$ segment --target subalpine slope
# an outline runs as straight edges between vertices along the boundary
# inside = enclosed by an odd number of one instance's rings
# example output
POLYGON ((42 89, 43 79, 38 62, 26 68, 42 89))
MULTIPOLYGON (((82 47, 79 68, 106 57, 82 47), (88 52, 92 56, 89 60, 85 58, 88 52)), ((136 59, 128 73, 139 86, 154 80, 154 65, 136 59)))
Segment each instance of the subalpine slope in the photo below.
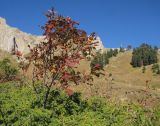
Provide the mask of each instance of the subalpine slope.
MULTIPOLYGON (((132 53, 131 51, 128 51, 124 53, 119 53, 117 57, 110 58, 110 62, 104 69, 105 76, 101 76, 100 78, 94 77, 94 81, 92 86, 88 85, 82 84, 78 86, 74 86, 74 89, 83 92, 84 96, 87 97, 95 95, 99 95, 108 98, 112 98, 119 101, 131 100, 130 101, 134 100, 143 99, 147 95, 151 95, 160 97, 160 75, 154 75, 151 70, 152 66, 153 65, 146 66, 146 70, 145 73, 142 73, 142 67, 140 68, 133 68, 130 64, 132 53), (108 76, 111 75, 113 76, 108 76)), ((83 71, 87 72, 88 70, 89 62, 85 61, 83 61, 83 62, 79 68, 83 71)), ((158 56, 160 60, 160 55, 158 55, 158 56)))
MULTIPOLYGON (((80 91, 85 98, 96 95, 104 97, 108 99, 114 99, 117 101, 132 101, 136 101, 140 99, 146 98, 147 95, 158 96, 160 99, 160 75, 155 75, 153 74, 151 69, 152 65, 146 66, 146 70, 145 73, 142 73, 142 67, 140 68, 133 68, 130 64, 131 58, 133 53, 129 51, 124 53, 119 53, 117 57, 114 57, 110 58, 110 62, 109 64, 105 66, 104 71, 105 75, 104 76, 100 76, 99 78, 95 76, 91 86, 89 85, 81 83, 81 84, 77 86, 73 85, 70 87, 75 91, 80 91), (113 76, 108 76, 111 75, 113 76)), ((88 73, 90 69, 90 62, 86 61, 82 61, 78 67, 79 70, 84 73, 88 73)), ((9 53, 0 50, 0 59, 2 59, 6 57, 10 58, 13 62, 15 64, 17 64, 15 58, 13 58, 9 53)), ((29 78, 29 80, 31 80, 31 76, 32 74, 31 69, 28 70, 26 74, 29 78)), ((158 55, 159 59, 159 64, 160 62, 160 54, 158 55)), ((153 103, 155 102, 150 102, 153 103)))

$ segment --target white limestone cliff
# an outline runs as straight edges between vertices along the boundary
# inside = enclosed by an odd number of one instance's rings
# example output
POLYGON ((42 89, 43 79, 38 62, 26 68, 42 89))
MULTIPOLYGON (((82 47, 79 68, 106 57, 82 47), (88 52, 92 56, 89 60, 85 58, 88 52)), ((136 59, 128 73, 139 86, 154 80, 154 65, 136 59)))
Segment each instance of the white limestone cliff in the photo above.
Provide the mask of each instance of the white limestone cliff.
POLYGON ((23 32, 16 28, 11 27, 6 24, 6 20, 2 18, 0 18, 0 49, 3 50, 8 51, 6 52, 11 52, 14 45, 14 42, 15 40, 18 47, 19 48, 17 49, 25 54, 29 52, 28 44, 29 45, 33 45, 40 42, 41 41, 43 37, 41 36, 36 36, 26 33, 23 32))
MULTIPOLYGON (((3 50, 8 51, 6 52, 11 52, 14 46, 14 41, 15 41, 18 47, 18 50, 22 52, 23 54, 27 54, 29 51, 28 45, 33 46, 38 43, 42 41, 43 41, 44 36, 43 38, 43 36, 36 36, 23 32, 16 28, 11 27, 8 25, 7 24, 5 19, 0 17, 0 49, 3 50)), ((105 48, 104 47, 100 38, 101 37, 97 37, 96 43, 97 41, 99 42, 97 48, 97 50, 101 49, 105 48)))
POLYGON ((103 50, 104 48, 103 44, 99 36, 98 35, 95 41, 96 42, 98 42, 96 48, 96 50, 101 50, 99 49, 103 50))

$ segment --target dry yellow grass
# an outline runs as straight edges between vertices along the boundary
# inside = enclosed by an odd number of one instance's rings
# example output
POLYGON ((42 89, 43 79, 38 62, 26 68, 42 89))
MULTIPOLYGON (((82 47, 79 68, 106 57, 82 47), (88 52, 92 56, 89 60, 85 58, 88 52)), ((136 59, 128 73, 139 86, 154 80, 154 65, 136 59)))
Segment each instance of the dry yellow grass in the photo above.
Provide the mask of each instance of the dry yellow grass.
MULTIPOLYGON (((81 91, 84 96, 85 97, 89 97, 94 95, 98 95, 103 97, 110 98, 117 100, 125 101, 126 100, 130 100, 132 101, 140 98, 145 97, 146 94, 141 93, 143 92, 138 93, 136 92, 146 90, 146 81, 150 81, 147 84, 149 87, 148 93, 155 95, 159 97, 160 97, 160 75, 154 76, 151 69, 152 65, 146 67, 146 69, 145 73, 142 73, 142 67, 140 68, 133 68, 130 64, 131 59, 132 55, 132 52, 124 52, 126 53, 121 53, 116 57, 114 57, 110 59, 110 63, 105 68, 105 73, 106 75, 99 78, 95 77, 94 79, 93 86, 82 84, 78 86, 73 86, 73 88, 77 91, 81 91), (109 75, 111 72, 112 76, 110 78, 109 75)), ((89 66, 89 62, 85 61, 83 61, 79 67, 80 70, 85 71, 89 71, 88 66, 89 66)), ((160 59, 160 54, 159 57, 160 59)))
POLYGON ((9 53, 5 51, 0 50, 0 60, 3 60, 5 58, 11 59, 10 60, 15 67, 17 67, 17 61, 15 60, 17 60, 16 56, 13 56, 9 53))
POLYGON ((106 71, 107 71, 113 74, 113 77, 115 81, 115 83, 120 83, 125 84, 129 86, 144 86, 146 85, 146 81, 148 80, 151 87, 153 84, 157 84, 158 87, 158 82, 160 85, 160 76, 154 76, 152 72, 151 67, 152 65, 146 67, 146 69, 145 73, 142 73, 142 67, 140 68, 133 68, 130 64, 131 59, 132 55, 132 53, 130 52, 125 52, 120 54, 116 57, 111 58, 110 63, 107 67, 106 65, 106 71))
MULTIPOLYGON (((116 57, 111 58, 110 61, 109 65, 107 65, 104 69, 105 76, 95 77, 94 78, 93 85, 79 84, 81 85, 75 86, 73 84, 72 88, 76 91, 78 91, 82 92, 83 97, 87 98, 96 95, 104 97, 108 99, 113 99, 117 101, 135 101, 138 99, 142 99, 147 96, 146 95, 143 91, 146 90, 146 81, 149 81, 148 85, 150 88, 148 91, 149 94, 160 97, 160 75, 154 76, 151 69, 152 65, 146 67, 146 72, 142 74, 142 68, 133 68, 130 64, 131 59, 132 55, 132 52, 124 52, 126 53, 121 53, 116 57), (112 76, 110 78, 109 75, 111 72, 112 76), (140 93, 137 92, 141 91, 140 93)), ((89 73, 90 69, 90 62, 83 60, 78 67, 78 71, 79 70, 84 73, 89 73)), ((14 58, 12 58, 10 54, 3 51, 0 51, 0 55, 1 59, 7 57, 11 59, 15 62, 14 58)), ((31 80, 31 68, 27 73, 28 76, 31 80)), ((158 56, 160 62, 160 53, 158 56)))

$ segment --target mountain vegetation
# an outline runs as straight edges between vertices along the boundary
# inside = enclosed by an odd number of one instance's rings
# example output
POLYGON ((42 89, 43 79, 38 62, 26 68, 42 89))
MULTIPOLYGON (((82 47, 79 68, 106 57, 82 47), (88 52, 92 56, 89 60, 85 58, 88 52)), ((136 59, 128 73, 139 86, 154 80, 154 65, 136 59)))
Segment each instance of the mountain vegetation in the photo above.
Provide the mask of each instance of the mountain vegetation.
POLYGON ((0 62, 0 80, 1 82, 5 81, 9 81, 15 79, 15 78, 18 73, 18 68, 17 68, 11 63, 10 59, 6 58, 1 61, 0 62))
POLYGON ((157 62, 157 64, 153 64, 152 69, 153 73, 158 74, 160 74, 160 66, 157 62))
POLYGON ((82 100, 80 93, 75 93, 71 96, 68 96, 64 91, 57 89, 52 88, 48 100, 47 108, 45 110, 42 106, 43 102, 43 89, 41 86, 41 94, 38 99, 36 95, 29 85, 23 87, 19 87, 16 82, 10 82, 6 83, 1 83, 0 88, 0 125, 3 126, 22 126, 20 125, 27 126, 59 126, 63 125, 68 126, 94 126, 92 125, 101 126, 127 126, 125 125, 134 126, 159 126, 160 122, 160 106, 152 110, 147 108, 145 109, 137 105, 133 104, 115 104, 111 102, 106 102, 104 99, 95 97, 88 100, 82 100))
POLYGON ((131 63, 132 66, 135 67, 139 67, 148 65, 153 64, 158 62, 157 54, 157 50, 150 46, 150 45, 144 43, 139 47, 134 49, 133 52, 131 63))
POLYGON ((115 58, 118 54, 118 49, 110 49, 110 50, 102 52, 100 51, 96 52, 96 57, 95 55, 91 62, 90 66, 92 67, 96 65, 97 64, 99 64, 101 67, 102 68, 108 64, 109 64, 109 58, 110 58, 114 56, 115 58))
POLYGON ((143 44, 138 48, 134 49, 131 55, 131 46, 128 46, 128 51, 122 48, 118 49, 112 49, 102 52, 96 52, 96 34, 94 33, 88 35, 84 30, 78 29, 78 23, 74 21, 69 17, 65 17, 57 14, 52 8, 46 15, 48 20, 42 28, 44 31, 45 41, 40 43, 33 47, 29 45, 28 46, 30 53, 24 56, 21 51, 17 50, 15 54, 18 58, 17 66, 14 64, 10 58, 3 57, 0 63, 0 125, 5 126, 159 126, 160 122, 160 94, 158 86, 160 81, 158 75, 153 77, 153 73, 159 74, 160 68, 157 55, 157 48, 153 48, 149 45, 143 44), (130 65, 131 56, 133 58, 130 65), (133 68, 143 66, 143 68, 133 68), (27 76, 28 72, 31 77, 27 76), (152 66, 146 66, 152 64, 152 66))
MULTIPOLYGON (((75 83, 75 85, 81 84, 82 80, 87 81, 85 78, 88 77, 88 80, 93 79, 92 76, 93 75, 97 74, 98 70, 102 69, 101 68, 100 66, 96 64, 92 67, 91 72, 87 75, 82 74, 80 71, 76 70, 76 68, 79 63, 82 59, 87 59, 88 56, 93 55, 94 50, 96 49, 95 46, 96 42, 93 41, 97 38, 96 37, 95 33, 92 33, 92 34, 88 36, 86 32, 77 28, 78 23, 74 21, 69 17, 64 17, 59 15, 55 13, 54 9, 51 9, 46 15, 48 20, 44 27, 41 28, 44 30, 44 34, 46 38, 46 41, 44 42, 39 43, 36 47, 32 48, 31 48, 29 44, 30 51, 30 55, 26 58, 20 57, 22 55, 17 55, 20 60, 21 64, 25 64, 26 67, 25 61, 26 62, 28 62, 28 68, 30 64, 33 64, 33 70, 32 75, 33 75, 32 79, 32 83, 35 93, 39 96, 40 94, 39 87, 36 87, 36 81, 40 81, 41 86, 45 89, 42 90, 45 90, 43 96, 43 108, 47 108, 47 104, 50 104, 49 97, 51 90, 55 85, 60 84, 60 87, 64 89, 68 90, 69 83, 75 83)), ((67 95, 71 95, 70 93, 67 95)))

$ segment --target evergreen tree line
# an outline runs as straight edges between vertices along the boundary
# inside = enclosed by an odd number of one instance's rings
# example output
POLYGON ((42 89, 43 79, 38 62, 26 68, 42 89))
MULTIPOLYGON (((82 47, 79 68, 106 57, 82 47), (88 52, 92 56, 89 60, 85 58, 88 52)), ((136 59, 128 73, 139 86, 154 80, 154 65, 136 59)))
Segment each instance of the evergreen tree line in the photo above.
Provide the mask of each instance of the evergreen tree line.
POLYGON ((147 44, 143 43, 140 47, 133 49, 131 64, 133 67, 139 67, 148 65, 153 64, 158 62, 157 54, 157 50, 151 46, 147 44))
POLYGON ((106 52, 106 51, 102 53, 98 51, 96 54, 96 55, 91 62, 91 67, 97 65, 95 64, 99 64, 102 68, 107 64, 109 64, 109 58, 114 57, 112 56, 116 57, 118 53, 118 49, 110 49, 110 50, 106 52))

